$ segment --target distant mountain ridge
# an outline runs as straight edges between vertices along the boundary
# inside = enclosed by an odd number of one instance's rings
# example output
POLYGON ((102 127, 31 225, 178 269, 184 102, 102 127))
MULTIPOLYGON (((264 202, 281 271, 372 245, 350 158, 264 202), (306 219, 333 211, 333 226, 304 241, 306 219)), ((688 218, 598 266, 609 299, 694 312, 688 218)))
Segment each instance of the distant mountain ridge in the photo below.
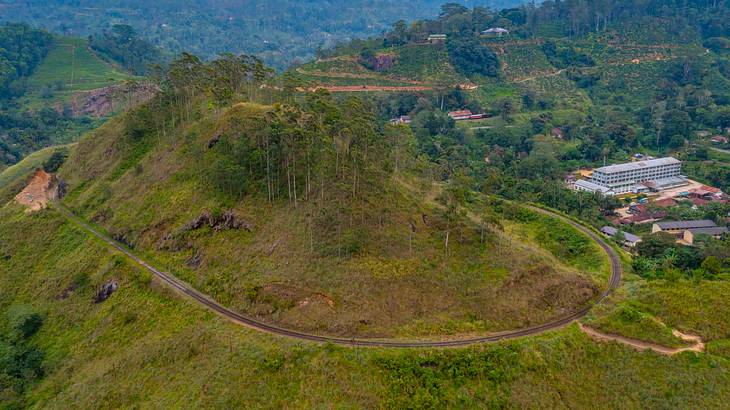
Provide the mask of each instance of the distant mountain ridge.
MULTIPOLYGON (((79 36, 95 34, 116 24, 129 24, 139 31, 143 38, 171 52, 188 51, 204 57, 211 57, 223 52, 255 54, 271 65, 281 68, 288 66, 292 61, 311 59, 319 46, 329 47, 339 41, 379 34, 391 28, 393 23, 401 19, 412 20, 434 15, 445 1, 437 0, 417 0, 409 2, 399 2, 388 0, 360 0, 348 1, 345 6, 332 0, 286 0, 274 4, 264 0, 209 0, 148 2, 139 0, 112 1, 108 0, 95 1, 35 0, 26 1, 2 0, 0 4, 0 22, 20 21, 61 34, 79 36)), ((457 2, 468 7, 482 6, 498 9, 522 4, 522 0, 477 0, 457 2)))

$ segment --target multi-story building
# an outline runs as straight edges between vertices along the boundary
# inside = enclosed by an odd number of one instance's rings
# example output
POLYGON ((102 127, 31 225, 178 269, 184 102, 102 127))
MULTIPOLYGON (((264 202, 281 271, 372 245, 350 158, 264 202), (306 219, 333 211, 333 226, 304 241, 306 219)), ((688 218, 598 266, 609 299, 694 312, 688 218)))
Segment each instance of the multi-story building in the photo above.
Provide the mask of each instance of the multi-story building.
POLYGON ((687 179, 681 175, 681 161, 671 157, 606 166, 594 170, 588 184, 576 185, 576 189, 594 192, 599 191, 612 194, 637 193, 651 191, 658 191, 688 185, 687 179), (593 189, 594 186, 602 187, 602 189, 593 189))

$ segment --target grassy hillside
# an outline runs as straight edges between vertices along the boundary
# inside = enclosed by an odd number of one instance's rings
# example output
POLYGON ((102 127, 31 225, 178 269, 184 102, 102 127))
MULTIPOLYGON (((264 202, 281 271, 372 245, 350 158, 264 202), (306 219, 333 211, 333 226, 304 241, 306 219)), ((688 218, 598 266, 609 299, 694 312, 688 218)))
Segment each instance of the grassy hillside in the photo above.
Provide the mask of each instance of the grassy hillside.
MULTIPOLYGON (((43 319, 41 328, 27 343, 43 352, 43 378, 27 380, 21 393, 5 384, 0 392, 5 406, 64 407, 72 400, 76 408, 155 406, 176 407, 207 407, 310 408, 319 406, 409 408, 438 407, 506 407, 510 408, 551 407, 658 408, 663 406, 721 408, 730 397, 730 361, 719 356, 688 353, 673 357, 638 352, 617 344, 595 343, 574 326, 539 337, 499 344, 447 350, 412 350, 354 349, 294 342, 240 328, 171 294, 141 271, 68 223, 52 210, 29 215, 13 204, 0 209, 0 252, 8 256, 0 259, 0 312, 5 319, 10 312, 24 310, 39 313, 43 319), (92 302, 99 287, 114 278, 121 287, 104 303, 92 302)), ((722 352, 721 344, 713 343, 718 352, 722 352)))
MULTIPOLYGON (((214 188, 219 177, 210 175, 217 165, 227 161, 226 152, 207 147, 217 134, 221 148, 229 151, 249 135, 267 133, 274 107, 240 103, 232 108, 183 125, 166 136, 152 134, 135 140, 126 129, 142 115, 140 111, 112 121, 78 144, 61 175, 69 185, 68 205, 121 240, 220 301, 240 311, 295 328, 332 334, 386 337, 410 337, 506 330, 547 321, 588 303, 606 283, 608 270, 603 252, 572 228, 565 227, 562 239, 573 238, 579 259, 567 258, 551 234, 532 233, 536 228, 527 221, 514 220, 515 231, 489 229, 484 237, 478 221, 462 217, 452 230, 449 250, 445 248, 446 223, 442 211, 428 190, 399 181, 408 175, 390 175, 370 183, 378 189, 358 203, 336 203, 325 198, 338 194, 325 182, 314 191, 326 200, 269 203, 254 192, 234 201, 214 188), (185 227, 204 213, 231 214, 251 227, 247 229, 191 229, 185 227), (560 296, 544 303, 550 294, 560 296)), ((251 178, 244 170, 220 178, 251 178)))
MULTIPOLYGON (((361 101, 317 93, 293 106, 215 102, 192 97, 182 102, 163 94, 147 105, 112 120, 77 144, 59 174, 70 190, 63 202, 159 267, 171 272, 228 306, 270 322, 318 333, 371 337, 438 338, 480 334, 534 324, 568 314, 588 302, 606 285, 606 259, 598 247, 574 229, 513 204, 476 193, 456 179, 436 184, 424 178, 431 166, 414 155, 415 137, 409 127, 378 127, 361 101)), ((62 407, 72 400, 77 407, 317 407, 456 408, 603 407, 607 408, 720 407, 730 398, 726 288, 726 277, 697 282, 683 279, 647 281, 631 275, 611 301, 592 313, 589 323, 602 330, 672 346, 678 344, 665 330, 674 328, 703 337, 710 352, 664 356, 614 343, 597 343, 573 325, 538 337, 462 349, 434 350, 355 349, 296 342, 240 328, 171 293, 142 270, 50 209, 31 214, 12 202, 0 207, 0 344, 7 357, 0 384, 3 402, 10 406, 62 407), (99 290, 114 282, 119 288, 107 299, 99 298, 99 290)), ((559 117, 571 122, 581 115, 567 109, 559 117)))

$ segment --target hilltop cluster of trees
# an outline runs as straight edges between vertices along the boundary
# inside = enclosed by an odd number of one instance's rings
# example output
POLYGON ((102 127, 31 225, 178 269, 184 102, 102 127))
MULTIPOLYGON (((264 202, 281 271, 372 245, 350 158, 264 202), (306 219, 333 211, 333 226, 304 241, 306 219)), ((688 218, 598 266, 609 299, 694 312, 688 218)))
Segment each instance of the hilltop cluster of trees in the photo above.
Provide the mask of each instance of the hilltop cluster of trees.
POLYGON ((145 75, 149 73, 150 67, 163 61, 163 56, 160 50, 140 38, 134 29, 128 25, 114 25, 110 30, 106 30, 99 34, 89 36, 89 44, 92 49, 118 63, 131 72, 137 75, 145 75))
POLYGON ((21 79, 31 74, 36 67, 46 55, 52 38, 48 33, 40 30, 32 29, 26 24, 7 24, 0 27, 0 100, 20 95, 24 92, 25 87, 21 79))

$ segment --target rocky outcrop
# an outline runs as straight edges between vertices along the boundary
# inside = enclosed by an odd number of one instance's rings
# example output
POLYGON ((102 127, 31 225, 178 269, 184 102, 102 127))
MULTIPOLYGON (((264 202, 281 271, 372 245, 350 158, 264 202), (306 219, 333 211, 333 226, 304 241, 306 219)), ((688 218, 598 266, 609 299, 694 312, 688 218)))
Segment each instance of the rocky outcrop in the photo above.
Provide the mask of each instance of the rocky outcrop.
MULTIPOLYGON (((158 250, 177 251, 184 249, 190 249, 193 245, 185 237, 186 233, 208 227, 217 232, 227 230, 239 230, 254 231, 255 225, 236 216, 232 211, 227 211, 221 214, 214 214, 208 211, 203 211, 200 215, 187 224, 163 237, 157 246, 158 250)), ((193 257, 190 262, 191 266, 200 263, 193 257)))
POLYGON ((229 230, 235 230, 244 229, 251 232, 254 228, 254 225, 248 222, 242 220, 235 216, 232 212, 228 211, 219 215, 214 215, 207 211, 204 211, 201 215, 182 228, 184 232, 200 229, 206 226, 208 226, 216 231, 229 230))
POLYGON ((107 300, 114 292, 118 290, 119 286, 118 282, 115 280, 111 280, 103 285, 99 290, 95 296, 94 301, 96 304, 101 303, 107 300))
POLYGON ((71 107, 71 112, 74 117, 85 116, 102 117, 119 110, 128 109, 145 102, 149 101, 159 90, 155 85, 148 83, 125 83, 83 92, 74 95, 71 107))

